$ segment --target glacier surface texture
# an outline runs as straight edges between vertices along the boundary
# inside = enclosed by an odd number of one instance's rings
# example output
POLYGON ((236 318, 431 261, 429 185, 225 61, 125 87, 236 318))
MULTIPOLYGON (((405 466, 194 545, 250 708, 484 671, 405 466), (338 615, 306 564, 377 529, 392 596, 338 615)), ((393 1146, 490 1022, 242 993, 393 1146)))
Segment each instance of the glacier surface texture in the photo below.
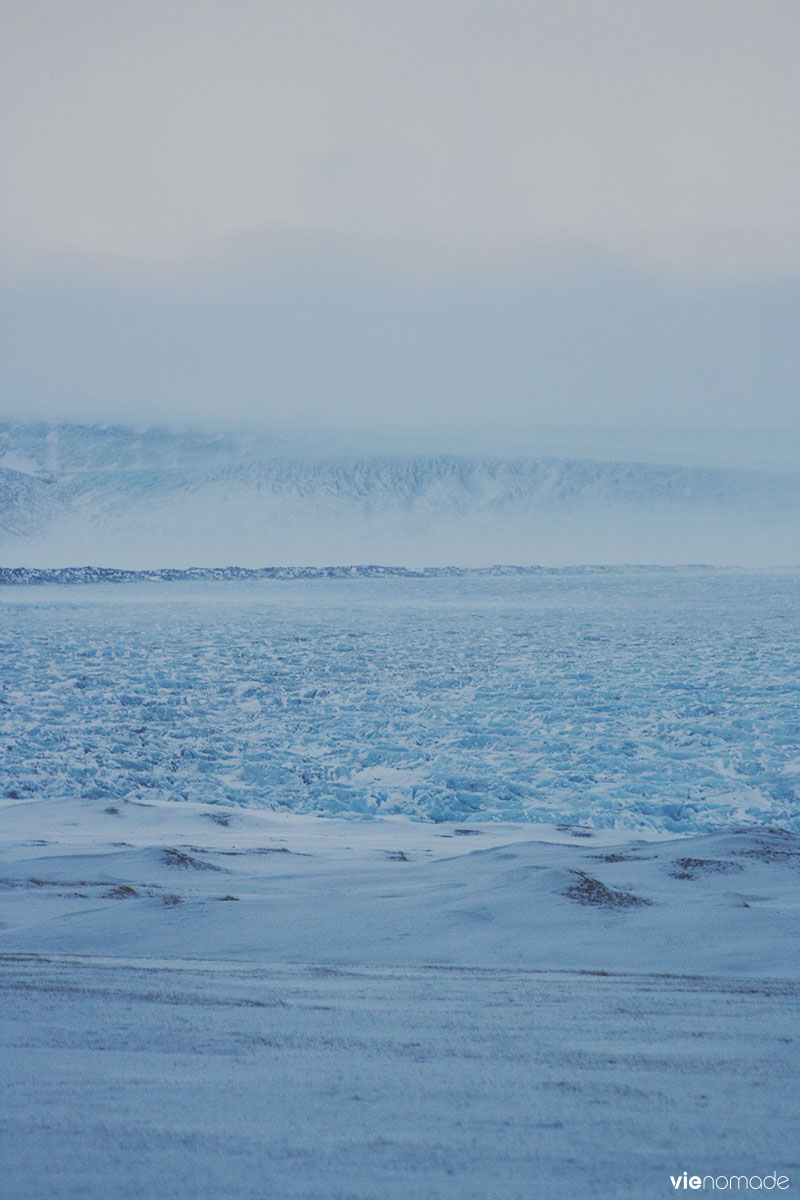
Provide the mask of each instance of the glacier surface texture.
POLYGON ((182 433, 92 426, 0 423, 0 564, 11 567, 64 567, 87 563, 116 568, 180 568, 234 564, 241 566, 383 563, 411 566, 488 566, 499 562, 555 566, 588 563, 703 563, 765 567, 800 562, 800 473, 787 468, 733 467, 554 454, 543 436, 500 449, 465 447, 459 452, 396 442, 313 440, 295 435, 182 433))
POLYGON ((2 795, 13 799, 174 800, 367 818, 399 814, 435 821, 543 821, 678 834, 769 822, 800 833, 800 675, 800 574, 794 572, 605 569, 501 576, 279 579, 260 581, 2 587, 2 795))

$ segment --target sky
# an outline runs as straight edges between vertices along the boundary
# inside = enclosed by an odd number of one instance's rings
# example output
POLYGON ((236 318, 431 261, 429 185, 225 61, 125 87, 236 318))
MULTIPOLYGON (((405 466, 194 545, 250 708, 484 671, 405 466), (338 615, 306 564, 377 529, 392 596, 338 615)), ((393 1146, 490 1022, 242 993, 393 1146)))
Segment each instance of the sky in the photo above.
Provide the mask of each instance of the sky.
POLYGON ((139 0, 5 0, 2 9, 2 193, 0 197, 1 417, 375 429, 625 428, 800 438, 800 138, 800 8, 795 0, 402 0, 139 0))

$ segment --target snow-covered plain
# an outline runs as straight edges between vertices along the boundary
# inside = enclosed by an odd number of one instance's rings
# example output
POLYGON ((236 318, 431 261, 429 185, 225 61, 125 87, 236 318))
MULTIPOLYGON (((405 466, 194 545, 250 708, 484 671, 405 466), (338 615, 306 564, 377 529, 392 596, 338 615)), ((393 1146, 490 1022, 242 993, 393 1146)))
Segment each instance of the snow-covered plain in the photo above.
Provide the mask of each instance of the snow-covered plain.
POLYGON ((798 808, 798 574, 695 570, 556 572, 510 578, 340 579, 18 587, 0 589, 3 779, 0 785, 0 935, 3 1191, 15 1200, 244 1200, 413 1197, 637 1200, 674 1193, 669 1174, 785 1174, 798 1187, 800 928, 798 808))

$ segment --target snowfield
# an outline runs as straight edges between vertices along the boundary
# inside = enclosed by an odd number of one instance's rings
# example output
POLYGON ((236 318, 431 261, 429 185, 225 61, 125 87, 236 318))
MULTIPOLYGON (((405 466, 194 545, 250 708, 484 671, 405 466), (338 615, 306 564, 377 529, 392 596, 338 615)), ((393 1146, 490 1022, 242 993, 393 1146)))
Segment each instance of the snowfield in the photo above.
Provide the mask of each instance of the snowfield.
POLYGON ((147 806, 131 801, 108 813, 97 800, 4 802, 1 953, 4 1102, 0 1130, 6 1192, 16 1200, 286 1198, 481 1197, 637 1200, 670 1193, 669 1172, 800 1174, 795 1135, 800 1111, 800 1058, 797 1036, 800 838, 769 829, 625 842, 612 832, 532 826, 427 824, 400 818, 361 822, 163 801, 147 806))
POLYGON ((712 980, 414 968, 353 968, 61 959, 4 964, 4 1192, 14 1197, 188 1200, 405 1200, 408 1196, 469 1200, 553 1198, 557 1200, 642 1200, 675 1194, 668 1179, 680 1168, 718 1174, 783 1172, 794 1184, 800 1169, 793 1135, 797 1129, 796 985, 712 980))
POLYGON ((596 570, 489 576, 373 577, 1 587, 0 1014, 2 1192, 15 1200, 531 1200, 641 1200, 675 1194, 669 1175, 785 1174, 798 1190, 800 928, 799 573, 695 570, 596 570))

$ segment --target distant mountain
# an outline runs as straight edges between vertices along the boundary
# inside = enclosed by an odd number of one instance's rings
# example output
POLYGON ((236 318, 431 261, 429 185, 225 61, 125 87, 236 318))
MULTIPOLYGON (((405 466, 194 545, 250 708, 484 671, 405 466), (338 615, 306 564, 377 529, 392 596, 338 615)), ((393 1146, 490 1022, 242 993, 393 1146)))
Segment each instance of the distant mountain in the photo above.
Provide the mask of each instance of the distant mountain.
POLYGON ((0 565, 56 567, 81 564, 126 568, 209 566, 336 565, 348 563, 482 566, 497 562, 555 565, 618 562, 765 565, 800 562, 800 474, 531 456, 326 451, 319 442, 265 434, 225 434, 42 423, 0 426, 0 565))

